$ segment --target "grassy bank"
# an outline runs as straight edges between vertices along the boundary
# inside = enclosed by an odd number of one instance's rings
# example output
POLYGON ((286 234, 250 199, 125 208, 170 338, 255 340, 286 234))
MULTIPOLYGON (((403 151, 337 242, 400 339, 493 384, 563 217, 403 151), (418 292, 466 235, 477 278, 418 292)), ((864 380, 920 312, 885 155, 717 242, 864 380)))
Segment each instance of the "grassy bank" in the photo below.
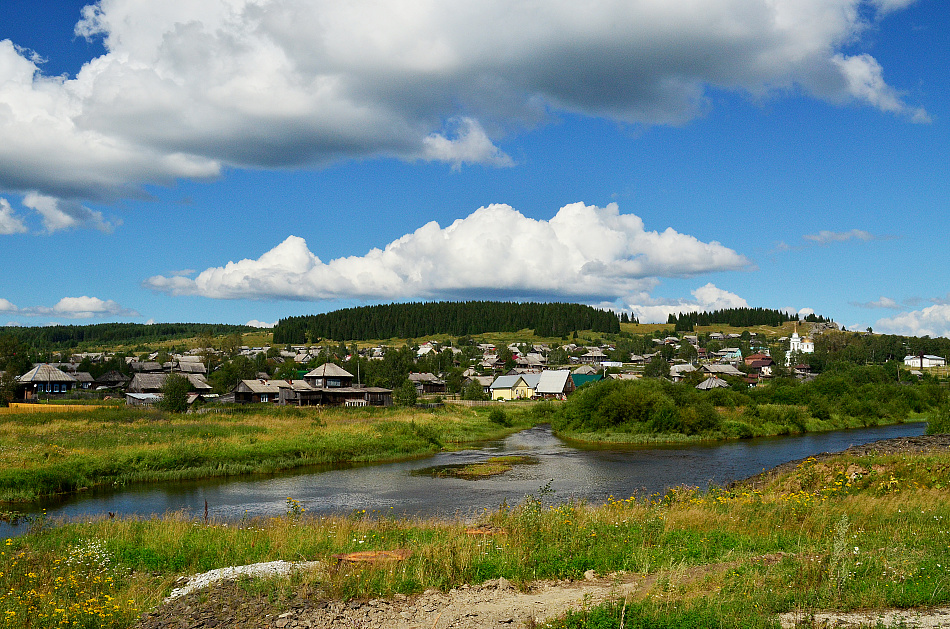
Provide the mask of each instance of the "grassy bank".
POLYGON ((332 555, 357 551, 408 549, 411 556, 400 563, 351 565, 253 586, 267 592, 276 613, 300 598, 368 598, 441 589, 503 577, 520 586, 537 579, 580 579, 588 569, 604 575, 638 573, 646 585, 629 599, 558 620, 554 626, 614 628, 623 616, 627 627, 772 627, 779 612, 939 605, 950 602, 950 546, 946 543, 950 516, 950 453, 809 460, 763 489, 701 492, 687 488, 648 498, 611 500, 603 506, 561 502, 543 487, 518 506, 484 514, 491 535, 469 536, 463 523, 351 517, 309 518, 291 498, 286 516, 226 524, 181 518, 106 520, 53 526, 39 520, 29 535, 3 542, 0 558, 0 627, 129 626, 137 615, 158 605, 178 577, 227 566, 274 560, 320 560, 333 564, 332 555))
POLYGON ((874 426, 928 420, 946 411, 950 403, 948 389, 934 382, 897 383, 884 368, 846 366, 822 374, 809 383, 790 379, 778 379, 763 387, 748 388, 740 381, 733 381, 733 387, 700 392, 689 382, 673 383, 658 379, 631 381, 608 380, 584 386, 559 407, 551 409, 551 424, 557 435, 574 441, 596 443, 659 443, 737 439, 874 426))
POLYGON ((47 495, 136 482, 194 479, 287 470, 314 464, 394 460, 429 454, 467 442, 499 437, 537 422, 534 415, 526 411, 509 411, 511 427, 489 422, 487 408, 452 407, 427 410, 389 408, 331 409, 262 408, 234 415, 168 415, 160 412, 121 408, 102 408, 81 413, 55 412, 0 415, 0 502, 28 501, 47 495))

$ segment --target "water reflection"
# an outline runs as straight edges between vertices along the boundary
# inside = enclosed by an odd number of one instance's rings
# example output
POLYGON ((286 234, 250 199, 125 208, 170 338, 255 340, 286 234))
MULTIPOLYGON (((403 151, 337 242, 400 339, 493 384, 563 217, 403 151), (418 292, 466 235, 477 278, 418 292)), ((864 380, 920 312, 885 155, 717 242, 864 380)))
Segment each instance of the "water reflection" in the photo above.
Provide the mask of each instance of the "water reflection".
MULTIPOLYGON (((504 502, 514 505, 550 482, 556 500, 578 499, 600 504, 610 495, 618 498, 662 492, 672 486, 722 484, 749 476, 788 461, 886 438, 924 434, 925 422, 892 426, 705 445, 577 449, 554 437, 547 426, 533 428, 475 449, 441 453, 429 458, 391 464, 355 466, 270 477, 248 477, 134 487, 120 491, 75 496, 63 501, 30 506, 34 511, 46 507, 49 516, 75 518, 94 516, 110 512, 122 515, 148 515, 181 510, 196 518, 202 516, 206 500, 211 517, 231 519, 279 515, 287 512, 287 497, 295 498, 312 514, 350 513, 357 510, 388 514, 469 518, 484 509, 495 509, 504 502), (435 466, 469 463, 504 454, 525 454, 539 459, 537 464, 519 466, 503 475, 473 481, 411 474, 412 470, 435 466)), ((19 534, 24 529, 0 523, 0 536, 19 534)))

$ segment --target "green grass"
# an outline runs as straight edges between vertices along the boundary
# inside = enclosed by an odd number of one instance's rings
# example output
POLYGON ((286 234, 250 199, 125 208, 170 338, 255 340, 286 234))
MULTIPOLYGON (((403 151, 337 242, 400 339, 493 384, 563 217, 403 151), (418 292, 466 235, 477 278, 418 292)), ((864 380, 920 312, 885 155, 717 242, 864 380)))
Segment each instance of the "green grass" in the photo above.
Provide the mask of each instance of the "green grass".
MULTIPOLYGON (((348 517, 309 517, 289 499, 287 516, 236 522, 206 522, 172 514, 161 518, 54 523, 38 520, 29 534, 0 543, 0 626, 57 626, 62 616, 54 610, 76 609, 79 601, 92 601, 83 617, 96 619, 87 626, 128 627, 136 614, 157 606, 178 577, 225 566, 283 559, 332 561, 332 555, 354 551, 408 549, 411 557, 397 564, 351 566, 295 577, 293 588, 299 595, 362 599, 450 588, 503 577, 521 587, 537 579, 580 579, 588 569, 603 575, 635 575, 644 585, 624 600, 571 614, 548 625, 561 628, 597 627, 602 629, 624 627, 771 627, 780 612, 923 607, 950 604, 950 500, 950 452, 923 455, 839 457, 820 462, 812 459, 761 488, 714 489, 704 493, 688 487, 643 499, 612 499, 600 506, 561 501, 545 486, 516 506, 484 513, 481 521, 496 533, 491 536, 467 536, 465 522, 421 521, 358 513, 348 517), (69 581, 74 586, 59 590, 54 585, 69 581)), ((287 581, 274 580, 257 586, 270 593, 276 615, 283 609, 287 581)))
POLYGON ((397 460, 429 454, 469 442, 500 437, 538 422, 534 415, 526 411, 513 411, 511 426, 500 426, 487 420, 489 409, 454 406, 423 411, 393 408, 341 409, 313 409, 261 408, 253 412, 234 415, 179 416, 127 408, 110 408, 80 413, 0 414, 0 502, 30 501, 42 496, 72 492, 87 488, 156 481, 170 481, 275 472, 319 464, 397 460))
POLYGON ((491 457, 481 462, 462 464, 443 465, 415 470, 412 474, 417 475, 439 477, 450 477, 475 480, 503 474, 511 470, 517 465, 530 465, 539 463, 537 457, 510 455, 491 457))

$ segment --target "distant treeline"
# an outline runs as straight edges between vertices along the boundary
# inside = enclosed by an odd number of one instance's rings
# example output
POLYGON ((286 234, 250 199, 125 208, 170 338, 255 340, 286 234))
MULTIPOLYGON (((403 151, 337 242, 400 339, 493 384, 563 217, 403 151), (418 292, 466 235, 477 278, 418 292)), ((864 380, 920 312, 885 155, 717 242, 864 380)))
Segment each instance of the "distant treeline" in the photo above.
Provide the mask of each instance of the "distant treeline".
POLYGON ((435 334, 468 335, 490 332, 513 332, 524 329, 531 329, 540 337, 564 336, 578 330, 590 330, 603 333, 619 333, 620 321, 615 313, 580 304, 558 303, 526 303, 483 301, 462 302, 398 303, 344 309, 324 314, 284 318, 279 321, 274 329, 274 343, 302 343, 322 338, 341 341, 370 339, 413 338, 435 334))
MULTIPOLYGON (((779 326, 788 321, 797 320, 797 315, 792 315, 778 310, 762 308, 733 308, 706 312, 693 312, 676 314, 670 314, 667 323, 674 325, 676 331, 692 331, 695 326, 705 326, 720 324, 736 327, 747 327, 759 325, 772 326, 779 326)), ((811 313, 804 319, 809 322, 828 322, 826 318, 811 313)))
POLYGON ((0 327, 0 335, 10 335, 27 347, 56 349, 73 348, 83 345, 108 345, 146 343, 209 335, 214 336, 253 331, 255 328, 239 325, 184 323, 137 324, 132 323, 104 323, 91 325, 63 325, 36 327, 0 327))

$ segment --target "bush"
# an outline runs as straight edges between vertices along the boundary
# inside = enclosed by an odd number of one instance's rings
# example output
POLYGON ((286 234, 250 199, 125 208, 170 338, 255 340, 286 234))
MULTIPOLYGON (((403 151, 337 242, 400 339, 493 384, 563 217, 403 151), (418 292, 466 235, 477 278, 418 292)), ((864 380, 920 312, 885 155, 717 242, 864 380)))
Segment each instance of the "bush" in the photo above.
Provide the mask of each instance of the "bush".
POLYGON ((406 379, 402 384, 393 391, 393 401, 396 406, 412 406, 416 404, 418 394, 415 386, 410 380, 406 379))
POLYGON ((191 389, 191 383, 187 377, 176 373, 168 374, 162 387, 163 398, 158 405, 159 408, 167 412, 182 413, 187 410, 187 398, 188 394, 191 389))
POLYGON ((511 426, 511 422, 504 410, 496 407, 491 410, 488 417, 489 421, 495 424, 506 427, 511 426))
POLYGON ((933 411, 927 427, 927 434, 941 434, 950 433, 950 404, 944 404, 943 406, 933 411))

